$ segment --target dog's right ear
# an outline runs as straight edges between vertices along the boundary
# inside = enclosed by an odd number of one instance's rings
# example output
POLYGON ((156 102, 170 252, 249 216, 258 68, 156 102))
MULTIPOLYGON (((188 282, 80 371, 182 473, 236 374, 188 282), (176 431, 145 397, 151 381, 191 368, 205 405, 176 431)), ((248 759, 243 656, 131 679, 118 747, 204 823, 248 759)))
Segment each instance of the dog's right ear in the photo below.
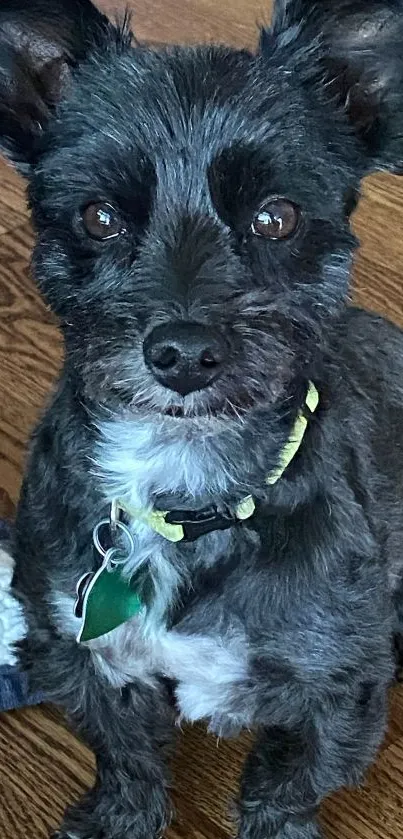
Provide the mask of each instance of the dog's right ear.
POLYGON ((89 0, 0 0, 0 150, 24 172, 35 162, 39 138, 51 117, 55 106, 62 96, 72 68, 85 58, 90 50, 107 38, 111 27, 107 20, 89 0))

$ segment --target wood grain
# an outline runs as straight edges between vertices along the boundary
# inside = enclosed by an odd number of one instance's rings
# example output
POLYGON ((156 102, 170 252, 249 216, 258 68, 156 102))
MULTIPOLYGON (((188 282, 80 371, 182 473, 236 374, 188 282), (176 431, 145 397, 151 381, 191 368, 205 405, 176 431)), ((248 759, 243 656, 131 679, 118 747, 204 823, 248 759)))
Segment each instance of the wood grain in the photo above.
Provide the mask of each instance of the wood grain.
MULTIPOLYGON (((8 516, 18 495, 27 438, 55 377, 61 360, 61 345, 56 325, 36 292, 28 272, 32 238, 22 182, 6 164, 0 163, 0 511, 8 516)), ((93 776, 93 759, 86 749, 67 730, 58 712, 46 706, 0 715, 0 839, 45 839, 50 829, 57 826, 65 805, 88 786, 93 776)), ((228 815, 249 737, 245 735, 239 741, 218 744, 214 738, 207 736, 201 725, 178 734, 178 751, 174 764, 174 795, 178 817, 169 832, 169 839, 225 839, 234 831, 228 815)), ((403 178, 381 175, 366 180, 363 200, 353 222, 363 245, 355 263, 354 296, 359 302, 403 324, 402 282, 403 254, 403 178)), ((361 789, 333 796, 323 807, 322 820, 330 839, 403 839, 403 689, 394 689, 391 698, 390 724, 384 747, 361 789)), ((255 44, 256 22, 268 18, 268 5, 257 0, 150 0, 138 0, 133 21, 139 39, 186 42, 205 40, 223 41, 238 46, 255 44)), ((108 12, 123 10, 126 0, 99 3, 108 12)))

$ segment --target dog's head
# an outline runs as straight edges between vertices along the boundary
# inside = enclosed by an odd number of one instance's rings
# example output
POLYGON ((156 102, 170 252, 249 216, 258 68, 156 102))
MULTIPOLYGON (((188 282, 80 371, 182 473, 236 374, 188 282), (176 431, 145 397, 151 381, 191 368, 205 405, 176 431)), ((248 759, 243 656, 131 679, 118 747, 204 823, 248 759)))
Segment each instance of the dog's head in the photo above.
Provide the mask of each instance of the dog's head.
POLYGON ((403 1, 393 0, 277 0, 271 28, 264 31, 257 54, 217 47, 146 49, 133 43, 125 27, 114 27, 86 0, 2 0, 0 11, 0 145, 28 177, 30 200, 38 239, 34 257, 35 276, 64 329, 68 363, 74 367, 83 397, 115 410, 170 417, 186 425, 186 416, 246 416, 284 397, 296 382, 308 379, 333 319, 345 303, 355 241, 349 227, 363 174, 378 168, 398 170, 403 166, 403 1))

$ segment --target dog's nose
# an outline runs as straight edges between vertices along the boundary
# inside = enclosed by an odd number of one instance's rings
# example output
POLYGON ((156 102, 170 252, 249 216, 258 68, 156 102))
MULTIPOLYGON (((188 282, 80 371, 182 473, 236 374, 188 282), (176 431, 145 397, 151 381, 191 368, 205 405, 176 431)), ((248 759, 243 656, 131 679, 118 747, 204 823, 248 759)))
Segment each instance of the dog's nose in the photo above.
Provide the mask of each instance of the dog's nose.
POLYGON ((190 322, 170 322, 155 328, 145 339, 143 350, 146 363, 157 381, 164 386, 179 393, 183 396, 191 392, 205 388, 218 378, 222 371, 224 364, 228 359, 230 348, 224 336, 201 324, 190 322))

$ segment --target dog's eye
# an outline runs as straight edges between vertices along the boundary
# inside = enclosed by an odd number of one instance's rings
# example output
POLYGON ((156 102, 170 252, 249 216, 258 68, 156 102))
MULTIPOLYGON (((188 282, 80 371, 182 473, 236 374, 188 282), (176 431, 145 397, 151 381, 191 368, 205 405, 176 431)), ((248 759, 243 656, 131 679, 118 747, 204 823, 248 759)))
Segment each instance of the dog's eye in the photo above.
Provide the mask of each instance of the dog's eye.
POLYGON ((283 198, 277 198, 270 200, 264 204, 254 218, 251 229, 255 235, 269 239, 285 239, 293 234, 297 228, 300 216, 300 209, 292 202, 283 198))
POLYGON ((105 202, 96 202, 88 205, 82 212, 82 220, 87 232, 92 238, 103 241, 113 239, 125 232, 124 224, 118 212, 109 204, 105 202))

